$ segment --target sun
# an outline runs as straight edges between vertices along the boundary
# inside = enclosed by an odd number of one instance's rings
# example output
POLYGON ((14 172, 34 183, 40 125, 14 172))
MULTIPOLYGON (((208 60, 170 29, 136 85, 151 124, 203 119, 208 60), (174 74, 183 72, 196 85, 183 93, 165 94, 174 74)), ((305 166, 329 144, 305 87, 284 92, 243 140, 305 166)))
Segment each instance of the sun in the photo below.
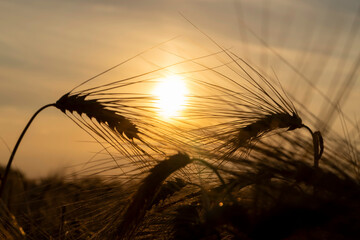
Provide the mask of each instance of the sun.
POLYGON ((160 79, 157 85, 154 90, 154 94, 156 97, 156 102, 155 104, 159 114, 163 117, 168 119, 175 117, 180 116, 181 111, 185 108, 187 96, 189 92, 186 86, 184 78, 180 76, 176 75, 172 75, 164 78, 160 79))

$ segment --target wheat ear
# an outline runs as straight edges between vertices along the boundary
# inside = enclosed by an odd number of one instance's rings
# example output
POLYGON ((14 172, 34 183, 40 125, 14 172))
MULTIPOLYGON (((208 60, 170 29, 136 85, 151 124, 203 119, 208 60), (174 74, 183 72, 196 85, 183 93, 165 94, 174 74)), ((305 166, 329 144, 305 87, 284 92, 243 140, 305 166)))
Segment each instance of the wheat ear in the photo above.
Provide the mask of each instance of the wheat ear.
MULTIPOLYGON (((123 116, 118 114, 118 112, 108 109, 104 104, 95 99, 86 99, 87 95, 71 95, 68 93, 63 96, 55 103, 45 105, 35 112, 25 127, 17 141, 8 161, 4 174, 1 180, 0 193, 0 198, 1 198, 14 157, 21 142, 25 134, 33 121, 41 111, 49 107, 56 107, 64 113, 70 112, 72 115, 75 111, 79 116, 85 115, 91 119, 95 119, 101 126, 106 126, 117 135, 129 140, 140 139, 138 135, 139 132, 136 126, 128 119, 123 116)), ((105 136, 106 130, 102 132, 93 128, 89 128, 101 137, 107 140, 105 136)), ((114 146, 117 142, 111 144, 114 146)))
POLYGON ((279 129, 287 128, 287 131, 303 128, 307 129, 310 133, 312 137, 313 141, 314 161, 314 167, 318 168, 320 159, 322 155, 324 148, 323 139, 321 134, 319 131, 313 132, 309 127, 302 123, 301 119, 295 112, 291 115, 288 113, 279 113, 269 114, 246 126, 238 129, 238 135, 229 141, 232 143, 232 149, 225 154, 228 156, 235 152, 238 148, 245 147, 249 146, 250 143, 255 140, 267 133, 274 130, 279 129))
POLYGON ((133 197, 131 202, 125 213, 122 217, 123 219, 119 226, 114 230, 116 231, 112 237, 115 239, 131 239, 137 228, 141 220, 145 215, 146 211, 150 209, 154 202, 161 188, 163 182, 173 173, 184 167, 192 162, 188 155, 180 153, 170 157, 167 159, 162 161, 150 170, 150 174, 142 181, 142 183, 133 197))
POLYGON ((291 115, 288 113, 271 113, 263 116, 256 121, 252 123, 238 129, 236 136, 233 137, 227 142, 217 149, 228 148, 230 142, 230 151, 225 153, 225 157, 231 155, 238 149, 244 147, 249 147, 250 144, 265 134, 273 130, 287 128, 287 131, 289 131, 303 127, 302 121, 300 117, 295 113, 291 115))
POLYGON ((59 109, 66 114, 67 111, 73 114, 75 111, 79 116, 85 115, 91 119, 95 119, 99 123, 108 126, 112 130, 117 133, 131 140, 135 138, 139 139, 137 127, 128 119, 123 116, 118 114, 116 111, 110 110, 102 103, 95 99, 86 100, 87 95, 70 95, 67 93, 56 102, 55 106, 59 109))
POLYGON ((288 131, 303 127, 302 126, 302 121, 299 116, 295 114, 291 115, 287 113, 276 113, 267 115, 259 119, 253 123, 246 126, 242 128, 240 128, 237 136, 234 140, 234 144, 236 144, 236 147, 246 146, 250 141, 259 137, 268 132, 281 128, 287 128, 288 131))

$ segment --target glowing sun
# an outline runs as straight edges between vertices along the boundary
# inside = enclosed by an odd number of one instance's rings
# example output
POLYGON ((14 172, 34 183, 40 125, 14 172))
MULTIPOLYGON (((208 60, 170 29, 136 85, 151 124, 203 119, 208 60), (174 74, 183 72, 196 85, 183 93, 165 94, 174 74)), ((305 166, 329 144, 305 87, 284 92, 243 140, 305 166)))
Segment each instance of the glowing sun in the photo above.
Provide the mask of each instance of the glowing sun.
POLYGON ((165 78, 159 80, 159 82, 154 90, 154 94, 157 98, 156 102, 156 106, 160 115, 166 118, 169 118, 179 116, 180 112, 185 108, 186 103, 186 99, 188 92, 184 79, 181 77, 176 75, 172 75, 165 78))

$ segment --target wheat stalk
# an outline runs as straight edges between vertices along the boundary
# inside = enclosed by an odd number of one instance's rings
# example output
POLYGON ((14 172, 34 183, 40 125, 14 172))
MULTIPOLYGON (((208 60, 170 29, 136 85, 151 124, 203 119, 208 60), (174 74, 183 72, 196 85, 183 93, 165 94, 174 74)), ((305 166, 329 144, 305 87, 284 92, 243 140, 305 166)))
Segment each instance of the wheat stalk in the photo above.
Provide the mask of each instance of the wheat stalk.
POLYGON ((54 104, 49 104, 42 107, 33 114, 35 115, 32 116, 22 132, 15 145, 13 151, 12 151, 6 167, 5 170, 4 174, 1 179, 0 194, 0 198, 1 198, 7 181, 8 175, 9 174, 12 162, 18 148, 27 130, 33 121, 40 112, 45 109, 49 107, 54 106, 54 104))
POLYGON ((116 98, 101 101, 98 99, 89 99, 91 93, 81 94, 81 92, 74 94, 69 92, 64 95, 55 103, 47 104, 36 111, 30 119, 20 135, 9 158, 4 174, 1 179, 0 194, 0 198, 1 198, 14 157, 21 142, 30 125, 40 112, 49 107, 55 107, 60 110, 73 120, 76 124, 91 135, 98 143, 102 145, 107 152, 111 155, 99 140, 89 132, 89 130, 118 150, 125 155, 130 156, 134 154, 140 155, 146 152, 132 140, 137 139, 139 140, 151 149, 156 150, 140 138, 138 128, 131 120, 124 116, 119 112, 119 108, 116 104, 116 98), (122 146, 124 142, 130 144, 133 148, 126 148, 126 146, 122 146), (88 123, 83 117, 84 115, 91 120, 88 123), (71 118, 75 113, 80 117, 71 118), (133 151, 133 153, 129 153, 129 149, 133 151))
MULTIPOLYGON (((214 148, 216 153, 225 149, 225 153, 223 158, 233 154, 237 149, 245 147, 249 150, 250 148, 249 144, 257 140, 266 133, 279 129, 286 129, 289 131, 301 128, 305 128, 312 134, 314 153, 314 167, 317 168, 324 148, 322 136, 319 131, 314 133, 309 127, 302 123, 302 120, 296 110, 294 105, 278 81, 281 91, 277 90, 275 86, 262 74, 244 59, 223 47, 216 41, 193 23, 186 17, 182 15, 184 19, 188 22, 203 35, 213 43, 231 63, 222 62, 222 65, 227 71, 205 66, 199 62, 193 60, 192 62, 206 69, 217 77, 233 85, 233 89, 215 84, 211 84, 201 81, 197 81, 201 84, 215 90, 214 96, 222 96, 217 104, 218 109, 212 109, 211 115, 222 116, 226 119, 235 119, 235 121, 225 122, 201 129, 200 130, 211 130, 211 134, 205 133, 205 137, 201 138, 200 142, 204 140, 212 147, 217 141, 224 142, 219 146, 214 148), (225 108, 230 107, 230 111, 225 108)), ((204 107, 205 111, 201 117, 209 115, 209 105, 204 107)), ((216 100, 216 97, 207 96, 207 100, 216 100)))
POLYGON ((205 66, 199 62, 193 61, 195 64, 199 65, 214 74, 217 81, 220 79, 233 85, 233 88, 223 86, 216 83, 211 83, 198 79, 194 80, 201 86, 211 90, 212 95, 197 97, 201 100, 207 99, 208 104, 199 104, 197 98, 193 97, 193 105, 198 107, 193 111, 194 115, 200 119, 205 119, 212 123, 214 117, 217 122, 222 116, 221 122, 197 129, 199 137, 195 136, 196 140, 201 144, 212 147, 214 154, 223 153, 222 158, 227 158, 240 149, 250 150, 252 144, 268 133, 280 129, 284 129, 287 131, 304 128, 310 132, 313 140, 314 156, 314 167, 318 168, 318 163, 324 148, 322 137, 319 131, 314 133, 308 126, 304 124, 294 105, 278 81, 279 90, 262 74, 246 61, 228 50, 223 48, 210 38, 222 51, 226 58, 230 59, 231 63, 223 63, 224 69, 219 70, 205 66))
POLYGON ((303 126, 301 120, 298 115, 290 115, 286 113, 276 113, 272 114, 266 115, 265 116, 250 124, 238 129, 238 135, 230 141, 233 143, 234 149, 233 151, 241 147, 248 146, 250 142, 260 137, 268 132, 281 128, 287 128, 288 131, 300 128, 303 126))
MULTIPOLYGON (((45 105, 35 112, 23 130, 18 139, 8 161, 4 174, 1 179, 0 194, 1 198, 14 157, 21 142, 25 134, 33 121, 40 112, 49 107, 56 107, 64 113, 80 127, 88 133, 111 155, 107 148, 95 137, 99 137, 117 150, 130 158, 134 155, 139 156, 144 154, 148 156, 147 152, 134 141, 136 139, 147 148, 157 153, 161 153, 160 151, 145 141, 139 136, 140 132, 138 126, 128 117, 118 110, 129 107, 124 105, 121 100, 147 99, 147 97, 120 98, 112 91, 122 87, 140 83, 151 79, 142 80, 141 77, 153 74, 175 65, 184 63, 187 61, 174 63, 164 67, 160 67, 152 71, 143 73, 135 76, 114 81, 86 89, 82 90, 76 90, 85 84, 111 71, 129 61, 143 54, 148 51, 171 40, 169 40, 150 48, 94 76, 78 85, 60 98, 57 102, 45 105), (88 118, 84 120, 84 115, 88 118)), ((151 137, 146 133, 142 132, 142 135, 149 138, 160 136, 156 132, 146 128, 146 132, 152 133, 151 137)), ((147 122, 143 126, 153 127, 152 122, 147 122)), ((132 116, 141 117, 141 114, 134 112, 132 116)), ((153 112, 143 108, 144 112, 153 114, 153 112)), ((147 119, 149 115, 142 116, 147 119)))
MULTIPOLYGON (((64 95, 55 103, 45 105, 35 112, 27 124, 20 136, 11 154, 3 177, 1 182, 0 191, 0 198, 4 189, 14 156, 26 132, 33 121, 40 112, 49 107, 55 107, 64 113, 80 127, 89 134, 112 156, 105 146, 98 140, 98 138, 102 139, 124 155, 132 159, 132 156, 140 156, 145 155, 150 156, 145 150, 134 141, 136 139, 150 149, 156 152, 156 148, 152 146, 141 138, 140 134, 147 137, 148 135, 140 132, 138 126, 134 124, 132 120, 124 116, 121 112, 123 105, 117 104, 120 99, 114 98, 103 99, 99 98, 96 99, 92 98, 90 93, 84 94, 79 93, 73 94, 70 92, 64 95)), ((139 113, 137 117, 141 117, 139 113)))

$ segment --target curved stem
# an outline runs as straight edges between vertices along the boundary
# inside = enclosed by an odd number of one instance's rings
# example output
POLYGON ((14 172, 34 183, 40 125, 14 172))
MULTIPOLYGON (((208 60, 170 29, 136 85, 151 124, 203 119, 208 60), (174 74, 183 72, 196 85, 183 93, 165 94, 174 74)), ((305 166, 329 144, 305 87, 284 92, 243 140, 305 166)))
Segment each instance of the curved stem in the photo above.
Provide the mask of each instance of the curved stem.
MULTIPOLYGON (((321 133, 318 131, 313 132, 309 127, 303 124, 302 123, 302 127, 306 128, 311 134, 313 139, 314 160, 314 170, 315 178, 319 167, 319 161, 322 155, 324 149, 323 140, 321 133)), ((316 182, 313 182, 313 193, 315 197, 318 193, 316 182)))
POLYGON ((47 107, 56 106, 53 102, 52 104, 48 104, 42 107, 38 110, 36 111, 27 124, 21 134, 17 141, 15 146, 8 161, 4 174, 4 175, 1 180, 0 193, 0 199, 1 199, 7 179, 11 166, 13 159, 20 144, 22 139, 32 122, 39 113, 47 107))
POLYGON ((316 133, 317 133, 316 131, 314 135, 314 133, 309 127, 303 124, 302 123, 302 127, 306 128, 311 134, 312 135, 313 143, 314 159, 314 168, 317 169, 319 165, 319 159, 321 155, 322 151, 319 155, 319 151, 317 141, 317 137, 316 133))
POLYGON ((302 124, 302 127, 306 128, 311 134, 312 135, 313 135, 313 131, 307 126, 308 125, 302 124))

